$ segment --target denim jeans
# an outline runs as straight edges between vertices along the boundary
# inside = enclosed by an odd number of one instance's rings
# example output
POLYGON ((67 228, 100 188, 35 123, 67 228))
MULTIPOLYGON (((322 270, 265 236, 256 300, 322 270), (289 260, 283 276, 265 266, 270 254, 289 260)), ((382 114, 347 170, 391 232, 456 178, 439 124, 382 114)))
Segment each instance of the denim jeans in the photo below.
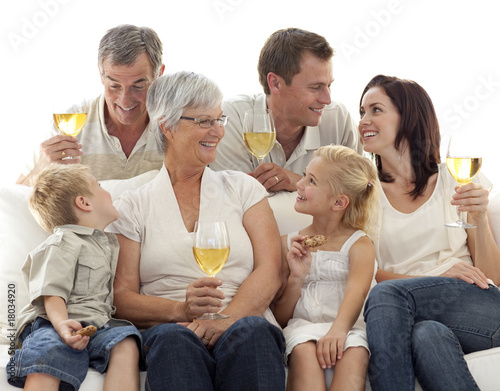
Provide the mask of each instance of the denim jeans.
POLYGON ((160 391, 167 390, 208 391, 212 390, 243 391, 257 391, 261 390, 278 391, 285 390, 285 374, 283 361, 284 339, 280 330, 261 317, 247 317, 237 321, 223 333, 213 348, 209 351, 192 331, 181 325, 171 323, 154 326, 142 332, 147 370, 146 390, 160 391))
POLYGON ((371 352, 369 374, 372 390, 395 391, 414 390, 415 376, 424 390, 479 390, 467 367, 463 354, 500 346, 500 290, 491 284, 487 291, 458 279, 441 277, 424 277, 385 281, 376 285, 370 293, 364 311, 368 341, 371 352))
POLYGON ((136 337, 139 347, 141 343, 141 336, 135 326, 122 324, 118 321, 112 320, 103 327, 98 329, 96 333, 91 337, 88 346, 83 350, 75 350, 64 343, 49 321, 39 317, 33 323, 25 328, 20 337, 22 348, 16 350, 12 363, 14 367, 12 371, 7 367, 8 382, 14 386, 23 388, 27 375, 34 373, 45 373, 61 380, 60 391, 73 391, 79 389, 87 374, 89 366, 94 368, 101 373, 105 372, 108 365, 111 349, 128 336, 136 337))

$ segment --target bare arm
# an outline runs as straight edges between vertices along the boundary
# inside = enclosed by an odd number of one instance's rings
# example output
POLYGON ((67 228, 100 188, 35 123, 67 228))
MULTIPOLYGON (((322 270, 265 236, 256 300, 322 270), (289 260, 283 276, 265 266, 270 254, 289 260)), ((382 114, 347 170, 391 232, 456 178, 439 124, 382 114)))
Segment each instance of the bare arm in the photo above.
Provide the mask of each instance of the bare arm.
POLYGON ((44 296, 44 306, 50 321, 61 338, 66 344, 75 349, 82 350, 88 345, 89 340, 88 336, 84 337, 80 335, 73 335, 73 331, 81 330, 82 326, 79 322, 68 318, 68 315, 65 301, 61 297, 55 296, 44 296))
POLYGON ((289 271, 282 294, 276 301, 273 308, 275 316, 279 324, 284 328, 292 317, 297 302, 300 297, 302 286, 306 277, 309 272, 312 260, 310 251, 300 243, 305 237, 302 235, 298 235, 292 238, 292 245, 290 249, 286 254, 286 269, 289 271))
POLYGON ((461 187, 457 187, 456 193, 453 197, 452 205, 461 205, 458 210, 468 212, 469 220, 477 226, 477 228, 468 230, 468 244, 474 265, 482 271, 486 277, 491 279, 496 285, 500 284, 500 250, 495 240, 487 213, 488 199, 489 192, 480 185, 476 183, 471 183, 461 187))
POLYGON ((234 320, 247 316, 254 315, 261 316, 268 307, 281 285, 281 258, 279 229, 266 197, 258 203, 251 207, 243 216, 243 224, 251 240, 254 254, 254 269, 241 286, 231 302, 223 312, 228 315, 234 320))
POLYGON ((280 298, 286 286, 288 278, 290 271, 288 264, 287 257, 288 252, 287 239, 287 235, 283 235, 281 238, 281 265, 282 267, 281 286, 271 304, 271 308, 272 308, 274 313, 274 305, 280 298))

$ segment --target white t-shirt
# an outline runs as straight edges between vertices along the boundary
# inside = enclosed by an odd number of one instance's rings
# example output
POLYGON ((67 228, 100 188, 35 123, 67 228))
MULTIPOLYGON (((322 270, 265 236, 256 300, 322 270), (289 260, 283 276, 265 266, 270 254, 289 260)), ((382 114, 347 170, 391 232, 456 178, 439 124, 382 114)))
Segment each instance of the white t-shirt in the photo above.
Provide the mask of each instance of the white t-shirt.
MULTIPOLYGON (((381 193, 382 215, 381 229, 378 238, 375 242, 376 255, 379 267, 382 270, 399 274, 436 276, 440 275, 457 263, 461 261, 473 264, 467 245, 467 235, 465 229, 445 227, 444 223, 456 221, 458 217, 456 207, 450 203, 457 182, 453 179, 446 168, 446 164, 442 162, 439 166, 438 177, 434 191, 428 201, 412 213, 402 213, 393 208, 382 190, 381 193)), ((480 183, 487 189, 491 184, 485 176, 480 174, 475 180, 480 183)))
MULTIPOLYGON (((140 276, 140 293, 184 302, 187 285, 196 279, 206 276, 196 262, 192 253, 193 242, 192 233, 188 232, 184 224, 170 180, 168 172, 164 166, 152 181, 134 191, 125 193, 115 202, 121 217, 108 228, 109 231, 122 234, 132 240, 141 243, 140 276)), ((265 188, 256 180, 244 173, 232 171, 214 172, 206 167, 202 178, 199 220, 212 221, 225 221, 229 230, 230 248, 229 258, 217 277, 223 280, 223 284, 220 288, 225 294, 224 307, 230 302, 243 282, 253 270, 254 266, 252 243, 242 223, 244 213, 267 195, 265 188)))

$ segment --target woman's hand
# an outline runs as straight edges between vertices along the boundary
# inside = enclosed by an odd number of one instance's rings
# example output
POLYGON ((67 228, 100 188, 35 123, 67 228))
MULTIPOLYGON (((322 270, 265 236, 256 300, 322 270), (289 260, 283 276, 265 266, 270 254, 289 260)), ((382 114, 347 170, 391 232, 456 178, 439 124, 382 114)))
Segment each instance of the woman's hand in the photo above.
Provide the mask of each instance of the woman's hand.
POLYGON ((188 285, 186 292, 186 299, 182 306, 187 319, 191 321, 205 313, 209 312, 210 313, 219 312, 222 307, 222 301, 225 297, 224 293, 220 290, 216 288, 223 284, 220 279, 209 277, 204 277, 196 280, 188 285))
POLYGON ((480 269, 474 266, 468 264, 464 262, 460 262, 455 264, 449 269, 440 276, 460 279, 471 284, 475 284, 483 289, 488 289, 488 281, 486 277, 480 269))
POLYGON ((303 279, 308 275, 309 271, 311 265, 312 259, 309 249, 303 246, 302 241, 307 237, 303 235, 298 235, 291 238, 292 245, 287 255, 287 259, 290 271, 290 277, 303 279))
POLYGON ((195 333, 205 346, 210 349, 214 346, 219 338, 235 321, 230 318, 225 319, 211 320, 203 320, 195 319, 193 322, 189 323, 184 322, 179 324, 183 325, 195 333))
POLYGON ((477 183, 471 182, 470 184, 455 187, 455 193, 452 198, 451 204, 457 206, 459 211, 463 212, 467 212, 472 219, 472 222, 478 223, 482 219, 486 218, 487 212, 489 191, 483 188, 483 186, 477 183))
POLYGON ((334 324, 326 335, 318 340, 316 352, 318 361, 322 369, 330 368, 336 364, 337 360, 340 360, 342 357, 344 349, 344 345, 347 337, 347 332, 336 328, 334 324))

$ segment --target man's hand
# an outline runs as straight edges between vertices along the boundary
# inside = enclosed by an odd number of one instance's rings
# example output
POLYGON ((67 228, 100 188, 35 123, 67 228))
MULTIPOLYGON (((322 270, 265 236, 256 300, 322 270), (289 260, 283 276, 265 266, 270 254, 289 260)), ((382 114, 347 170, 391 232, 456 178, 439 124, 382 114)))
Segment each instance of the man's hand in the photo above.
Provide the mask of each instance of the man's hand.
POLYGON ((255 177, 268 191, 279 191, 281 190, 294 191, 298 190, 296 184, 301 178, 301 176, 280 166, 273 163, 263 163, 257 167, 254 172, 249 174, 255 177))
POLYGON ((80 163, 80 158, 78 158, 84 154, 81 150, 82 146, 75 137, 59 134, 43 142, 40 146, 40 153, 38 161, 33 169, 27 177, 21 175, 18 180, 17 184, 31 185, 31 179, 48 165, 54 162, 65 164, 75 164, 80 163), (64 159, 68 157, 72 159, 64 159))

